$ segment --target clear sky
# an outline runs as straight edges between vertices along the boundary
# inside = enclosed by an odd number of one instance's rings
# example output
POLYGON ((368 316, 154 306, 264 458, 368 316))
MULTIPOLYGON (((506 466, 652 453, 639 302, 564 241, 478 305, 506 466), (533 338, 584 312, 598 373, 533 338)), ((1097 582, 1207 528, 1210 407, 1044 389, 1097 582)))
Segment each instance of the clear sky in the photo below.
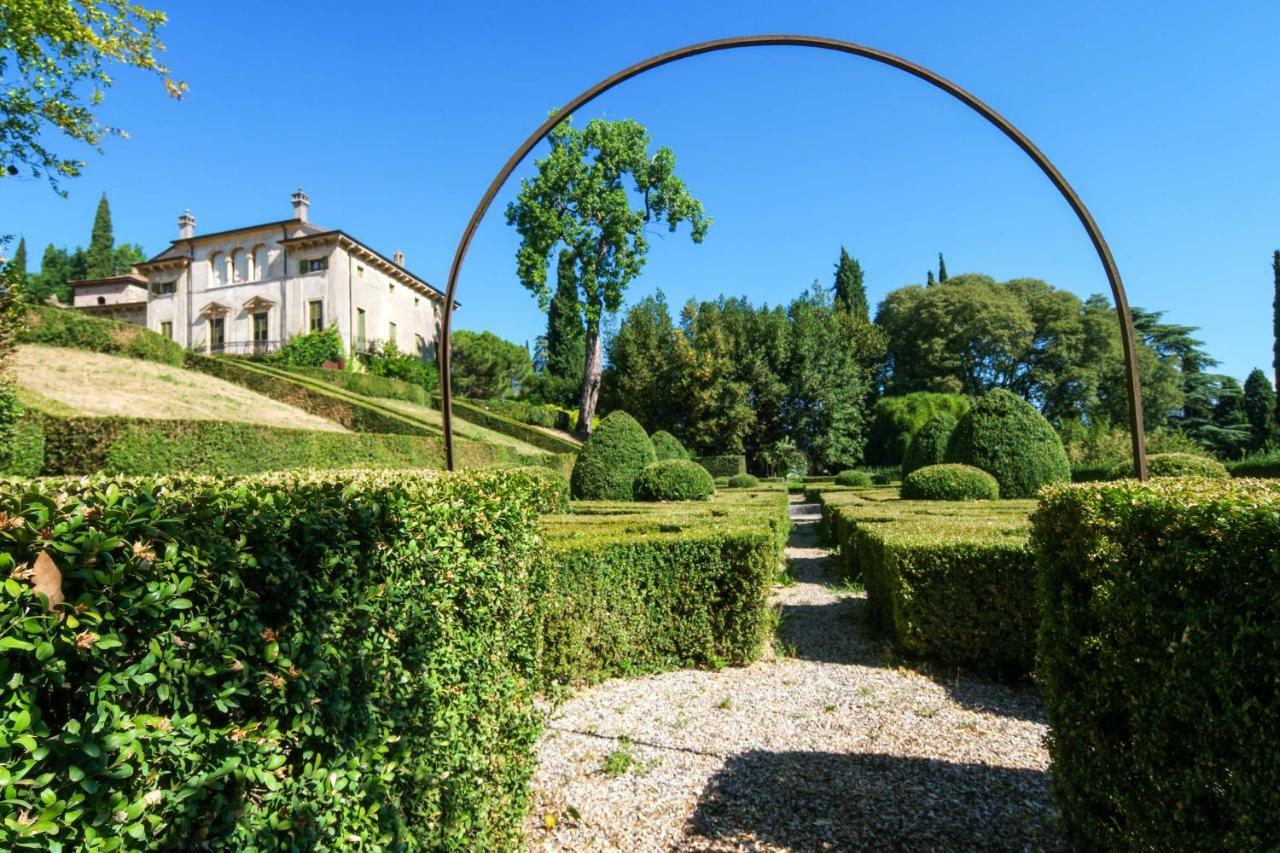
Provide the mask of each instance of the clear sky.
MULTIPOLYGON (((906 2, 390 3, 161 2, 169 13, 166 60, 191 91, 182 103, 166 98, 159 82, 122 72, 101 113, 131 137, 112 141, 60 199, 42 181, 5 179, 0 190, 0 231, 24 233, 33 269, 45 244, 87 245, 95 203, 104 190, 111 200, 116 236, 157 253, 177 234, 177 214, 190 207, 202 233, 289 216, 289 194, 301 184, 311 196, 313 221, 350 232, 386 254, 402 248, 408 268, 442 286, 460 232, 494 172, 549 111, 598 79, 638 59, 685 43, 738 34, 790 31, 844 38, 895 52, 942 73, 987 101, 1030 136, 1074 185, 1108 236, 1133 303, 1201 328, 1209 349, 1237 377, 1271 364, 1271 252, 1280 246, 1280 2, 906 2)), ((635 118, 678 155, 678 171, 716 220, 703 246, 692 246, 685 233, 654 240, 648 266, 628 293, 632 300, 662 288, 672 303, 724 294, 785 303, 816 278, 828 284, 842 243, 863 263, 873 304, 892 288, 920 281, 941 250, 951 271, 1040 277, 1085 297, 1108 286, 1083 230, 1056 192, 1024 155, 980 117, 920 81, 862 59, 795 48, 759 48, 686 60, 623 85, 577 117, 635 118)), ((501 213, 518 188, 513 179, 480 229, 460 285, 457 325, 531 342, 545 321, 514 275, 516 239, 501 213)))

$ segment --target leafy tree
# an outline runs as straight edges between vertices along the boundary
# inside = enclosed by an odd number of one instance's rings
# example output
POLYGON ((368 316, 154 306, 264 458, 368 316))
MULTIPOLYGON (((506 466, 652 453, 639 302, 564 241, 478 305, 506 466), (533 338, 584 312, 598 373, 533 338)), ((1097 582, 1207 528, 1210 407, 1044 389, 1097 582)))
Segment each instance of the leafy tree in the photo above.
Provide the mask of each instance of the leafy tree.
POLYGON ((933 272, 931 269, 927 271, 926 287, 932 287, 936 285, 936 280, 933 272))
POLYGON ((374 375, 400 380, 421 386, 430 391, 435 391, 439 388, 438 371, 435 362, 423 358, 417 355, 400 351, 394 341, 387 341, 385 345, 361 356, 369 373, 374 375))
POLYGON ((340 362, 344 359, 345 347, 342 339, 336 327, 332 326, 292 337, 275 353, 268 357, 270 361, 286 365, 305 367, 321 367, 327 362, 340 362))
POLYGON ((857 259, 850 256, 842 245, 839 259, 836 268, 834 291, 836 304, 848 312, 856 319, 866 322, 871 321, 868 300, 863 280, 863 272, 857 259))
POLYGON ((523 284, 538 297, 540 305, 547 309, 550 296, 547 281, 549 259, 558 246, 567 248, 571 254, 585 328, 583 381, 579 417, 580 432, 589 434, 598 399, 602 372, 601 319, 620 308, 626 287, 642 270, 649 245, 644 229, 651 224, 665 223, 672 233, 683 222, 689 222, 694 243, 702 242, 710 223, 701 205, 675 174, 675 155, 665 146, 650 155, 646 128, 634 121, 593 120, 583 129, 574 128, 567 117, 550 135, 551 152, 537 163, 538 174, 522 182, 520 195, 507 209, 507 223, 516 227, 522 240, 517 256, 517 272, 523 284))
POLYGON ((1176 426, 1190 436, 1201 446, 1223 457, 1236 458, 1252 444, 1253 435, 1245 409, 1243 389, 1234 377, 1205 373, 1187 374, 1186 390, 1183 411, 1172 420, 1176 426))
POLYGON ((663 430, 675 433, 682 430, 685 420, 682 405, 675 395, 677 371, 676 362, 677 331, 663 294, 659 292, 654 296, 647 297, 628 309, 617 331, 608 342, 608 368, 604 384, 603 399, 608 410, 626 409, 651 433, 663 430))
POLYGON ((517 395, 533 376, 532 362, 526 347, 505 340, 490 332, 479 333, 462 330, 452 334, 452 363, 454 387, 460 396, 484 399, 501 399, 517 395))
MULTIPOLYGON (((35 303, 42 303, 52 295, 63 302, 70 302, 70 289, 67 285, 68 281, 78 277, 76 274, 77 264, 67 250, 49 244, 45 249, 42 256, 40 271, 30 282, 25 296, 28 300, 35 303)), ((84 254, 77 249, 82 264, 84 254)))
POLYGON ((756 415, 750 404, 750 386, 739 377, 735 354, 737 348, 721 315, 722 307, 714 303, 689 302, 681 314, 681 333, 675 339, 676 396, 681 401, 684 424, 682 431, 684 440, 703 454, 738 453, 744 451, 744 439, 754 425, 756 415))
POLYGON ((1265 372, 1255 368, 1248 376, 1244 384, 1242 404, 1246 418, 1253 432, 1252 448, 1257 449, 1275 442, 1278 430, 1274 417, 1277 401, 1276 392, 1265 372))
POLYGON ((110 208, 107 196, 103 192, 97 207, 89 244, 85 257, 86 265, 86 277, 94 279, 107 277, 114 274, 115 247, 110 208))
POLYGON ((141 245, 136 243, 123 243, 115 246, 112 257, 112 275, 120 275, 129 273, 134 265, 141 263, 147 259, 141 245))
POLYGON ((59 179, 79 176, 86 164, 82 161, 61 156, 47 146, 54 131, 100 151, 105 136, 125 136, 123 131, 100 122, 95 110, 114 81, 110 66, 134 68, 160 76, 170 96, 181 98, 186 90, 185 84, 171 79, 155 54, 164 49, 157 34, 166 21, 165 13, 148 10, 128 0, 24 0, 0 4, 0 74, 5 82, 0 97, 0 158, 8 174, 17 175, 23 165, 33 177, 46 177, 54 190, 60 192, 59 179))
POLYGON ((24 288, 28 281, 27 260, 27 251, 24 237, 20 237, 18 244, 13 257, 11 261, 13 281, 24 288))
POLYGON ((948 276, 946 268, 945 261, 941 252, 938 252, 938 283, 946 283, 948 280, 948 276))

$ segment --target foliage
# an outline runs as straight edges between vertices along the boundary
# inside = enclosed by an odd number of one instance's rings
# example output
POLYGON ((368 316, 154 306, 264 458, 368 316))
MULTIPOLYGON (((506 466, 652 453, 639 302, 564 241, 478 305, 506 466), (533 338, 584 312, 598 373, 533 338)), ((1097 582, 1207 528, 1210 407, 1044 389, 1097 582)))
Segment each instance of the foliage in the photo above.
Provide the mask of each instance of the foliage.
POLYGON ((0 485, 0 512, 11 521, 0 532, 0 569, 5 576, 5 685, 0 692, 12 735, 1 749, 15 816, 0 826, 3 845, 95 849, 123 839, 128 849, 171 849, 200 844, 227 849, 337 849, 358 838, 390 848, 508 848, 518 843, 541 718, 533 703, 546 566, 540 555, 536 521, 544 502, 537 479, 489 473, 451 476, 345 472, 339 475, 294 474, 245 479, 89 480, 0 485))
POLYGON ((1274 594, 1280 579, 1275 543, 1280 540, 1280 487, 1255 481, 1163 480, 1143 485, 1135 481, 1048 489, 1032 518, 1032 542, 1039 556, 1041 623, 1037 677, 1047 708, 1053 790, 1073 849, 1181 849, 1252 850, 1266 848, 1280 833, 1280 798, 1275 783, 1280 743, 1280 602, 1274 594))
POLYGON ((1024 400, 1003 389, 995 389, 982 396, 966 414, 959 419, 948 446, 946 461, 977 467, 992 475, 999 484, 1000 495, 1006 498, 1031 498, 1042 485, 1070 480, 1070 467, 1061 439, 1045 418, 1024 400))
POLYGON ((17 247, 10 262, 11 270, 8 274, 8 280, 4 286, 11 287, 15 285, 24 288, 28 285, 28 274, 27 267, 28 263, 25 237, 20 237, 17 247))
MULTIPOLYGON (((1275 387, 1280 390, 1280 248, 1273 253, 1273 280, 1274 284, 1273 295, 1273 369, 1275 373, 1275 387)), ((1276 405, 1275 416, 1278 430, 1280 430, 1280 405, 1276 405)))
POLYGON ((902 460, 901 473, 905 476, 923 467, 944 463, 949 440, 956 426, 956 419, 947 412, 940 412, 929 419, 913 435, 902 460))
POLYGON ((747 488, 754 489, 759 487, 760 483, 759 479, 753 475, 749 474, 737 474, 727 479, 726 485, 730 488, 747 488))
POLYGON ((690 458, 689 452, 677 438, 664 430, 660 430, 650 435, 654 446, 656 457, 659 461, 671 459, 686 460, 690 458))
POLYGON ((675 336, 673 371, 674 376, 673 395, 679 403, 682 423, 681 433, 691 446, 702 451, 741 452, 744 448, 744 440, 755 425, 755 412, 751 405, 750 384, 739 377, 735 354, 739 344, 724 316, 725 305, 709 302, 699 303, 689 302, 682 311, 680 333, 675 336))
POLYGON ((92 317, 76 310, 39 306, 27 306, 22 323, 16 334, 16 342, 78 349, 101 353, 124 356, 178 366, 183 366, 186 354, 180 345, 156 333, 138 326, 104 318, 92 317))
POLYGON ((1034 505, 1031 501, 961 502, 910 501, 897 499, 894 489, 821 492, 817 495, 823 506, 823 530, 838 548, 845 573, 866 585, 870 622, 908 656, 931 659, 949 667, 961 666, 1003 678, 1024 679, 1033 666, 1038 612, 1036 607, 1034 557, 1026 541, 1027 516, 1034 505))
POLYGON ((836 485, 850 487, 868 487, 873 485, 870 474, 866 472, 857 470, 845 470, 838 473, 833 480, 836 485))
POLYGON ((1244 391, 1233 377, 1206 373, 1194 373, 1184 376, 1185 396, 1183 410, 1173 420, 1177 427, 1190 436, 1201 446, 1223 457, 1234 458, 1243 454, 1255 439, 1245 410, 1244 391))
POLYGON ((560 513, 566 513, 570 511, 571 504, 570 495, 570 486, 568 478, 562 472, 546 467, 534 465, 511 469, 534 478, 541 484, 545 511, 560 513))
POLYGON ((517 395, 533 376, 533 366, 527 348, 505 340, 490 332, 474 332, 461 330, 452 333, 452 378, 454 394, 467 397, 500 399, 517 395))
POLYGON ((526 400, 469 400, 471 405, 500 416, 521 423, 565 431, 571 431, 569 412, 555 405, 534 403, 526 400))
POLYGON ((965 395, 925 392, 914 392, 898 397, 883 397, 873 406, 865 456, 869 464, 887 466, 900 465, 914 435, 925 423, 938 414, 948 414, 957 419, 967 412, 972 402, 965 395))
POLYGON ((576 405, 581 391, 585 358, 585 331, 578 299, 573 254, 566 249, 560 252, 557 267, 556 290, 548 306, 546 334, 541 342, 541 355, 536 386, 543 400, 561 405, 576 405))
POLYGON ((439 375, 436 363, 419 354, 401 352, 394 341, 387 341, 382 347, 374 346, 367 352, 359 356, 368 373, 376 376, 408 383, 422 388, 431 394, 439 389, 439 375))
POLYGON ((583 129, 574 128, 568 115, 549 135, 550 153, 537 162, 537 175, 523 180, 518 198, 507 207, 507 224, 515 226, 522 240, 517 255, 517 275, 545 310, 548 306, 547 268, 552 253, 559 248, 570 252, 567 259, 562 255, 557 270, 570 268, 579 291, 578 308, 584 322, 584 369, 579 418, 588 423, 595 412, 602 371, 600 325, 603 317, 620 309, 626 287, 642 270, 649 247, 646 228, 664 223, 673 234, 682 222, 689 222, 693 241, 700 244, 712 222, 675 172, 675 154, 664 146, 649 154, 650 139, 644 127, 635 121, 594 119, 583 129))
POLYGON ((327 328, 315 330, 290 338, 278 351, 269 357, 268 361, 288 366, 321 368, 326 362, 343 363, 345 356, 345 346, 336 326, 331 326, 327 328))
POLYGON ((577 502, 572 515, 548 516, 543 522, 553 574, 545 620, 545 672, 555 682, 574 682, 688 666, 719 666, 752 662, 760 656, 773 620, 768 598, 782 559, 789 526, 785 492, 777 490, 723 492, 708 501, 655 504, 577 502))
POLYGON ((625 412, 615 411, 602 420, 580 451, 572 472, 571 487, 573 498, 580 500, 632 500, 634 495, 633 487, 637 476, 648 465, 656 461, 653 443, 638 422, 625 412))
MULTIPOLYGON (((1152 477, 1194 477, 1223 479, 1231 476, 1226 467, 1216 460, 1199 455, 1184 453, 1165 453, 1148 456, 1148 471, 1152 477)), ((1132 460, 1127 460, 1112 467, 1107 478, 1112 480, 1135 476, 1132 460)))
POLYGON ((90 242, 85 254, 85 277, 92 279, 104 278, 115 274, 114 259, 115 243, 109 203, 105 191, 100 197, 93 224, 90 242))
POLYGON ((868 300, 863 280, 863 272, 857 259, 850 256, 842 245, 839 259, 836 268, 834 288, 834 300, 836 307, 848 313, 854 319, 865 323, 870 321, 870 313, 868 300))
POLYGON ((1280 451, 1273 449, 1249 455, 1240 460, 1224 463, 1233 477, 1272 478, 1280 478, 1280 451))
POLYGON ((657 461, 646 466, 637 476, 634 483, 634 496, 637 501, 674 501, 707 500, 715 493, 715 484, 710 474, 701 466, 690 460, 673 458, 657 461))
POLYGON ((729 477, 746 473, 746 458, 740 454, 722 454, 720 455, 695 457, 694 461, 706 470, 712 477, 729 477))
POLYGON ((901 495, 904 499, 952 501, 994 500, 1000 497, 999 485, 993 476, 980 469, 960 464, 935 464, 922 467, 906 475, 901 485, 901 495))
POLYGON ((1253 451, 1280 440, 1280 428, 1276 421, 1277 399, 1275 390, 1266 374, 1258 369, 1253 369, 1244 383, 1242 405, 1246 419, 1252 432, 1250 446, 1253 451))
POLYGON ((617 330, 608 341, 608 367, 603 376, 601 395, 602 407, 608 410, 624 409, 634 413, 638 420, 650 431, 673 431, 683 425, 685 416, 683 403, 675 393, 678 378, 675 366, 677 331, 663 293, 659 291, 656 295, 646 297, 629 308, 617 330))
POLYGON ((23 314, 25 268, 15 259, 0 267, 0 467, 9 470, 24 470, 25 444, 20 422, 21 409, 7 364, 15 344, 23 314))
MULTIPOLYGON (((1079 465, 1107 467, 1132 458, 1132 438, 1128 429, 1116 428, 1104 421, 1087 427, 1078 424, 1062 431, 1065 447, 1073 467, 1079 465)), ((1189 453, 1205 456, 1206 451, 1185 433, 1167 428, 1163 428, 1147 433, 1146 444, 1149 453, 1189 453)))
POLYGON ((114 80, 110 67, 133 68, 161 76, 169 95, 180 98, 186 90, 185 84, 171 80, 155 54, 164 49, 157 34, 167 19, 162 12, 148 10, 127 0, 92 0, 72 3, 68 0, 28 0, 0 5, 0 58, 6 89, 0 100, 0 157, 13 175, 22 163, 34 177, 45 176, 56 191, 61 178, 78 177, 86 163, 58 155, 46 145, 55 131, 100 151, 104 136, 124 136, 123 130, 103 124, 94 112, 114 80))
POLYGON ((790 438, 783 438, 760 450, 756 457, 757 462, 769 476, 804 477, 809 473, 809 459, 795 444, 790 438))

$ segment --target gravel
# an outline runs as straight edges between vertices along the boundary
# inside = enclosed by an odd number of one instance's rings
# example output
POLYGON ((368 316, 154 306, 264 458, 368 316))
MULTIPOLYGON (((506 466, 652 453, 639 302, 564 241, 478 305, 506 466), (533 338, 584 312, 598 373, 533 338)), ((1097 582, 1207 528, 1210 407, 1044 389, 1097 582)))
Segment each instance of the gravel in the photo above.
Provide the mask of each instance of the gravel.
POLYGON ((793 532, 788 553, 796 583, 774 590, 782 621, 772 651, 752 666, 716 671, 685 670, 642 678, 612 680, 580 691, 553 711, 541 741, 525 838, 530 850, 639 850, 1062 849, 1048 783, 1042 706, 1034 693, 965 676, 934 677, 896 665, 891 649, 867 633, 864 595, 835 584, 815 532, 816 505, 792 504, 793 532))

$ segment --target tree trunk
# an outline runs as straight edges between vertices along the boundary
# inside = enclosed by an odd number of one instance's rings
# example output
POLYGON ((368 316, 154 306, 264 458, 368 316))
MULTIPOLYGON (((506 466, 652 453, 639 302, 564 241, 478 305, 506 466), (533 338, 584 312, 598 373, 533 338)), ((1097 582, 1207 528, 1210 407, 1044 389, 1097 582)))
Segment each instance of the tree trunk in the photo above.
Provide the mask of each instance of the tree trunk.
POLYGON ((579 411, 578 435, 585 439, 590 436, 592 422, 597 405, 603 368, 601 340, 599 329, 590 327, 586 330, 585 343, 585 364, 579 411))

